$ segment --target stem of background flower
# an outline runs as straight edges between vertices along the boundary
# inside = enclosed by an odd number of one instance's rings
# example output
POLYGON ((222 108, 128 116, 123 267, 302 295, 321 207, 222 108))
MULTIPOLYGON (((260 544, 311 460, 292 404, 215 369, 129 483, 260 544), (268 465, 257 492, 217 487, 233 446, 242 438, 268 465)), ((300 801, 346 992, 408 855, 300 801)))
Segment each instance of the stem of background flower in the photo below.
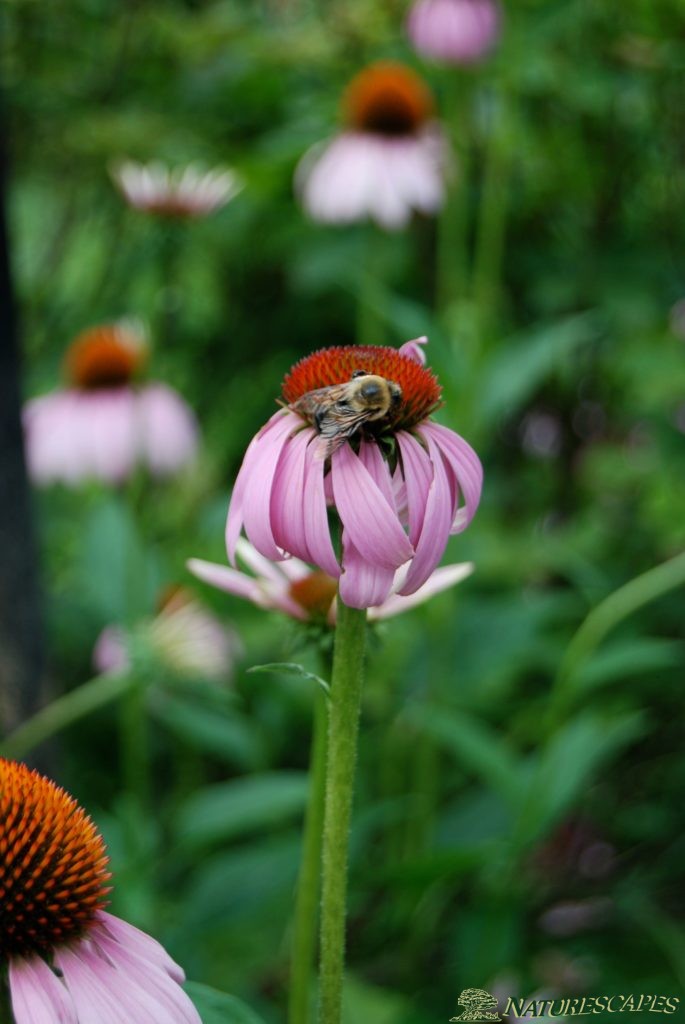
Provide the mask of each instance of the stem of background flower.
MULTIPOLYGON (((321 854, 326 774, 326 736, 328 724, 327 695, 317 687, 314 697, 313 725, 309 772, 309 793, 305 819, 301 860, 297 886, 292 934, 291 965, 288 1017, 289 1024, 308 1024, 310 1013, 310 1000, 318 930, 318 913, 321 867, 321 854)), ((325 670, 330 674, 330 666, 325 670)))
POLYGON ((501 90, 493 95, 493 110, 485 161, 485 165, 476 232, 476 244, 474 262, 474 286, 473 290, 481 348, 491 325, 499 294, 499 286, 508 207, 508 198, 510 114, 505 97, 501 90))
POLYGON ((460 300, 467 298, 469 256, 468 252, 471 151, 470 104, 471 93, 466 77, 458 74, 454 69, 449 69, 445 75, 444 121, 450 143, 456 155, 456 166, 452 185, 449 189, 437 226, 436 307, 443 320, 448 319, 451 308, 460 300))
POLYGON ((171 220, 164 220, 161 225, 162 234, 160 242, 160 286, 158 299, 160 309, 158 323, 157 342, 167 350, 175 341, 177 313, 180 306, 177 286, 178 278, 179 255, 181 244, 180 232, 177 223, 171 220))
POLYGON ((20 759, 26 756, 29 752, 64 728, 78 721, 87 715, 111 702, 121 698, 133 685, 129 675, 108 674, 98 676, 50 703, 25 722, 7 737, 0 745, 0 755, 4 757, 20 759))
POLYGON ((319 1024, 339 1024, 341 1018, 344 966, 349 832, 352 806, 363 671, 366 619, 366 611, 346 607, 338 596, 333 666, 330 697, 322 864, 321 949, 319 988, 319 1024))
POLYGON ((360 230, 360 252, 358 262, 357 310, 356 343, 360 345, 376 345, 383 344, 383 326, 376 310, 376 306, 379 278, 379 267, 382 261, 375 256, 380 247, 378 230, 373 224, 364 224, 360 230))

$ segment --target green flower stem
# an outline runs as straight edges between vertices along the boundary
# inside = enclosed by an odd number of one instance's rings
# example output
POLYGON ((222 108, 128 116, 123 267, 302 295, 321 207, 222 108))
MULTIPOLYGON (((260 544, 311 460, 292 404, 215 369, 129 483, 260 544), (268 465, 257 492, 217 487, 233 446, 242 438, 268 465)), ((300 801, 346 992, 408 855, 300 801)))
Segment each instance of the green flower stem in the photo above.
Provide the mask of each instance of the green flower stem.
POLYGON ((445 80, 445 112, 444 119, 449 137, 456 155, 457 165, 454 174, 454 180, 439 219, 437 229, 436 303, 439 312, 446 318, 457 301, 467 298, 468 286, 469 190, 471 167, 470 110, 470 92, 466 79, 450 68, 445 80))
POLYGON ((140 808, 144 813, 150 810, 150 761, 148 725, 145 698, 145 687, 137 677, 121 701, 119 711, 119 742, 122 774, 125 790, 136 797, 140 808))
POLYGON ((120 698, 131 689, 133 682, 129 676, 118 674, 99 675, 50 703, 21 725, 0 744, 0 755, 9 758, 23 758, 33 749, 66 727, 73 724, 87 715, 120 698))
POLYGON ((504 95, 495 95, 496 105, 485 157, 484 177, 477 224, 474 264, 474 294, 480 331, 487 333, 490 320, 498 298, 502 257, 508 209, 509 151, 510 116, 504 95))
POLYGON ((353 794, 364 655, 366 611, 348 608, 338 597, 333 667, 330 697, 322 864, 321 949, 319 988, 319 1024, 339 1024, 341 1017, 345 948, 345 931, 349 834, 353 794))
POLYGON ((291 968, 288 1013, 288 1024, 308 1024, 310 1013, 310 998, 317 939, 318 911, 320 884, 322 832, 323 828, 326 767, 327 695, 317 687, 314 699, 313 731, 311 744, 309 793, 305 819, 301 862, 297 886, 292 936, 291 968))

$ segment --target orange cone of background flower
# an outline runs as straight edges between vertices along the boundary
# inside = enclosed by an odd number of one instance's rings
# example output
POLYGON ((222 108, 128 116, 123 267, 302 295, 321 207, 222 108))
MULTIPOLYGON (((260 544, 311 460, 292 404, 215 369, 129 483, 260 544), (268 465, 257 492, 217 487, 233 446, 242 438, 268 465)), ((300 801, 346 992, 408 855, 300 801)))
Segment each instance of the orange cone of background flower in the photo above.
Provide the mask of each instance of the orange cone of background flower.
POLYGON ((144 1020, 152 1024, 201 1024, 199 1015, 180 985, 185 978, 182 970, 152 937, 104 910, 110 877, 104 844, 93 823, 72 797, 50 780, 22 764, 0 758, 0 966, 8 968, 10 995, 15 1024, 117 1024, 144 1020))

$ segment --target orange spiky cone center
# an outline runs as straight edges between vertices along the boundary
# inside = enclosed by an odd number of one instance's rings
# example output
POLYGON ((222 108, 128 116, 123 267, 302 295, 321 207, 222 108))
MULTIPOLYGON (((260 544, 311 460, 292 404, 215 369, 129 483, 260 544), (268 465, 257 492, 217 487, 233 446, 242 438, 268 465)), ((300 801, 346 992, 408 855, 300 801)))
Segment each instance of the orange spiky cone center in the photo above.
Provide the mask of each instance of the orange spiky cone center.
POLYGON ((59 945, 84 935, 97 910, 104 905, 110 876, 104 843, 93 823, 72 797, 51 781, 22 764, 0 758, 0 961, 14 955, 49 952, 59 945))
POLYGON ((433 114, 433 103, 431 95, 423 80, 411 70, 400 63, 390 62, 378 62, 360 72, 348 85, 343 98, 343 109, 346 122, 354 129, 389 136, 404 136, 414 134, 433 114))
POLYGON ((140 335, 119 324, 113 324, 92 328, 78 335, 68 348, 65 359, 65 370, 71 385, 83 390, 93 390, 127 385, 146 362, 147 350, 140 335))
POLYGON ((433 373, 411 358, 390 347, 374 346, 342 346, 322 349, 299 361, 285 377, 282 387, 284 401, 291 405, 308 392, 333 385, 349 382, 356 370, 381 376, 399 385, 403 394, 392 415, 392 420, 383 425, 389 430, 410 429, 428 417, 440 404, 441 388, 433 373))

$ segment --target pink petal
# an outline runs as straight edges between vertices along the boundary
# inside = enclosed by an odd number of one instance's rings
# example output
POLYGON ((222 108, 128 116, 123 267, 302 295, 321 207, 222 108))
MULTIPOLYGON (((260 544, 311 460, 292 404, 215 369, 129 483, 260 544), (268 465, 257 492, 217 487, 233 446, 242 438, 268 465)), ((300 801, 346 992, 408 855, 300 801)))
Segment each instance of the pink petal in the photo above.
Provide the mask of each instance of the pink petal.
POLYGON ((155 474, 164 475, 173 473, 194 460, 198 448, 199 432, 195 417, 189 406, 172 388, 160 383, 152 383, 143 388, 137 395, 138 435, 138 444, 144 461, 155 474))
POLYGON ((373 565, 361 555, 349 539, 348 531, 343 530, 343 571, 340 577, 339 588, 340 597, 345 604, 354 608, 368 608, 374 605, 382 604, 391 592, 394 576, 394 570, 373 565))
POLYGON ((306 450, 306 467, 303 509, 305 535, 312 562, 333 578, 340 576, 340 569, 331 540, 327 510, 327 500, 324 476, 324 463, 317 455, 315 443, 311 443, 306 450))
POLYGON ((241 572, 219 564, 197 559, 189 559, 186 563, 188 570, 199 579, 230 594, 249 600, 258 605, 261 594, 259 584, 252 578, 241 572))
POLYGON ((461 533, 472 520, 478 507, 481 495, 483 475, 482 467, 477 455, 467 442, 453 431, 439 424, 430 422, 422 424, 419 433, 426 439, 431 438, 437 445, 449 467, 450 473, 457 488, 464 494, 464 508, 456 510, 450 533, 461 533))
POLYGON ((433 477, 433 466, 428 452, 412 435, 405 431, 399 431, 396 435, 402 458, 403 475, 406 491, 409 526, 409 539, 415 546, 422 531, 429 491, 433 477))
POLYGON ((41 958, 36 956, 27 959, 12 957, 9 962, 9 984, 12 1008, 15 1024, 79 1024, 74 1006, 66 987, 41 958))
POLYGON ((311 430, 302 430, 296 434, 283 446, 277 466, 271 491, 270 506, 273 535, 279 548, 302 559, 306 562, 311 562, 312 558, 307 547, 304 521, 305 465, 307 447, 311 437, 311 430))
POLYGON ((399 353, 412 359, 422 365, 425 365, 427 359, 426 354, 421 346, 428 344, 428 336, 422 336, 404 343, 399 349, 399 353))
POLYGON ((127 984, 132 982, 154 999, 168 1015, 164 1020, 184 1022, 188 1024, 201 1024, 200 1016, 189 998, 177 982, 172 979, 162 968, 151 965, 114 939, 104 929, 100 931, 95 930, 91 933, 95 945, 127 979, 127 984))
POLYGON ((397 594, 392 594, 378 607, 369 608, 369 622, 388 618, 402 613, 425 602, 433 596, 455 585, 470 576, 474 570, 474 564, 469 562, 441 567, 435 570, 426 582, 410 595, 404 596, 397 594))
POLYGON ((185 974, 183 970, 172 958, 160 943, 145 932, 131 924, 105 911, 98 911, 96 917, 114 939, 125 945, 139 956, 162 969, 179 984, 185 980, 185 974))
POLYGON ((331 460, 331 475, 336 507, 349 539, 361 556, 376 566, 393 570, 410 558, 413 553, 413 548, 403 530, 398 517, 369 472, 347 443, 333 453, 331 460))
POLYGON ((452 522, 453 502, 447 471, 437 444, 429 433, 426 439, 433 468, 433 477, 426 501, 425 514, 420 536, 416 544, 416 551, 405 581, 400 591, 402 595, 409 595, 425 583, 437 565, 445 550, 449 536, 452 522))
POLYGON ((239 560, 246 565, 248 569, 258 577, 266 578, 277 584, 283 582, 284 570, 283 565, 295 563, 303 567, 305 572, 309 571, 307 567, 297 560, 290 560, 286 563, 275 563, 265 558, 244 538, 240 537, 237 542, 236 550, 239 560))
POLYGON ((250 442, 237 477, 230 503, 226 527, 226 543, 229 560, 235 567, 235 550, 237 541, 244 523, 250 540, 265 557, 279 560, 282 556, 275 544, 270 523, 270 506, 269 497, 271 485, 281 451, 291 431, 301 426, 300 418, 288 410, 281 409, 272 416, 267 423, 250 442), (247 528, 248 520, 252 533, 256 536, 251 536, 247 528), (255 537, 262 541, 264 546, 256 541, 255 537))

